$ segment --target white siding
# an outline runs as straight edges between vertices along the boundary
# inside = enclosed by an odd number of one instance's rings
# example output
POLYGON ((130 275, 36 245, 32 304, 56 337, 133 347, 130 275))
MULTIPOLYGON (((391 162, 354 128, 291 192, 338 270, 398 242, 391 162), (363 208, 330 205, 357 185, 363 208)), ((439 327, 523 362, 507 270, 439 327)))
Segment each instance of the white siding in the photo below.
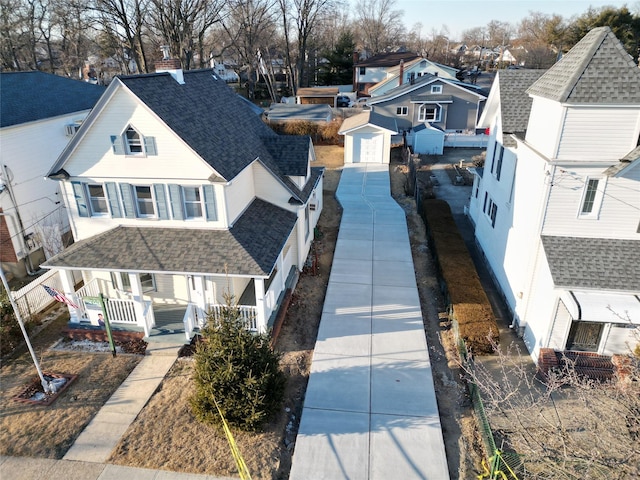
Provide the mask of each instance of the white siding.
POLYGON ((564 110, 561 104, 545 99, 534 97, 526 135, 526 141, 548 158, 555 158, 557 150, 558 141, 562 126, 562 121, 564 114, 564 110))
POLYGON ((549 338, 548 347, 558 351, 563 351, 565 348, 567 337, 571 324, 572 318, 568 310, 562 300, 558 300, 558 306, 556 312, 555 318, 553 322, 549 338))
POLYGON ((127 177, 133 179, 155 179, 157 184, 159 179, 171 179, 176 183, 182 180, 206 179, 213 173, 211 167, 198 157, 152 113, 145 107, 140 105, 126 92, 119 90, 105 107, 64 167, 73 176, 82 176, 109 179, 114 179, 114 172, 126 172, 127 177), (117 155, 113 153, 110 136, 121 135, 129 125, 135 127, 143 136, 155 137, 158 155, 148 156, 117 155))
POLYGON ((236 221, 238 217, 247 207, 256 195, 254 187, 254 168, 250 165, 236 176, 230 185, 225 186, 224 191, 224 201, 227 207, 228 224, 232 224, 236 221))
POLYGON ((599 108, 591 107, 587 108, 569 107, 566 112, 560 140, 557 158, 561 160, 592 160, 596 161, 609 160, 616 161, 635 148, 638 140, 640 112, 637 108, 621 108, 603 107, 599 108))
POLYGON ((255 195, 256 196, 275 205, 293 212, 297 211, 297 207, 289 204, 288 202, 291 197, 291 193, 270 173, 258 162, 254 162, 253 167, 253 172, 255 195))
MULTIPOLYGON (((65 134, 65 125, 84 118, 87 112, 79 112, 71 114, 40 121, 0 129, 0 161, 6 168, 11 179, 11 185, 25 230, 25 234, 37 233, 35 225, 47 227, 58 226, 61 233, 69 231, 69 222, 59 190, 58 182, 46 179, 45 176, 70 139, 65 134)), ((16 212, 7 192, 0 195, 0 208, 16 220, 16 212)), ((13 221, 8 219, 7 224, 12 236, 15 251, 20 252, 22 247, 17 240, 19 234, 14 228, 13 221)), ((15 228, 19 228, 16 222, 15 228)))
POLYGON ((613 324, 610 329, 609 334, 605 341, 603 355, 624 354, 630 354, 638 343, 638 339, 637 336, 638 332, 637 328, 629 328, 625 325, 617 325, 613 324))
POLYGON ((604 168, 557 168, 553 175, 548 207, 543 229, 544 235, 568 235, 586 237, 637 239, 638 215, 640 208, 640 168, 636 166, 629 169, 625 178, 607 177, 603 175, 604 168), (600 178, 602 182, 606 182, 602 202, 597 215, 587 217, 579 215, 583 198, 586 178, 600 178))

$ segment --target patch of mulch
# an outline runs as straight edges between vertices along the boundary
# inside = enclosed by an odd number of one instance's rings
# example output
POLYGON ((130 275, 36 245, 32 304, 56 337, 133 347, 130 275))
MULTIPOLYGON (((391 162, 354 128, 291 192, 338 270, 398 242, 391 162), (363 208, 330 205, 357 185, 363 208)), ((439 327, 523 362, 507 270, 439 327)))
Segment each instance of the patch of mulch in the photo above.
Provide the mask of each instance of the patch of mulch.
POLYGON ((42 405, 46 406, 50 405, 68 388, 71 383, 76 380, 77 375, 63 374, 59 374, 47 372, 43 372, 43 376, 45 381, 49 382, 55 386, 56 392, 45 392, 41 381, 39 377, 34 377, 28 384, 21 393, 12 398, 16 401, 36 405, 42 405))

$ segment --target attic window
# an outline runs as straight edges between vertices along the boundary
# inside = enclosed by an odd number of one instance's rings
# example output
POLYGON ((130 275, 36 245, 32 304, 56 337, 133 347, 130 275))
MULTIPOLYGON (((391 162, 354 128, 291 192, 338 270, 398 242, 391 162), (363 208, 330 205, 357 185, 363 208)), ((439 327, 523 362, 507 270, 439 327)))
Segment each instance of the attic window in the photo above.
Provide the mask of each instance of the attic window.
POLYGON ((432 85, 431 88, 431 93, 434 94, 441 94, 443 89, 442 90, 442 85, 432 85))
POLYGON ((155 137, 150 137, 144 136, 132 126, 128 126, 126 130, 120 135, 112 135, 111 138, 113 153, 117 155, 145 156, 157 155, 155 137))
POLYGON ((127 149, 127 153, 132 155, 143 154, 142 136, 132 127, 130 127, 126 130, 125 135, 126 145, 127 149))

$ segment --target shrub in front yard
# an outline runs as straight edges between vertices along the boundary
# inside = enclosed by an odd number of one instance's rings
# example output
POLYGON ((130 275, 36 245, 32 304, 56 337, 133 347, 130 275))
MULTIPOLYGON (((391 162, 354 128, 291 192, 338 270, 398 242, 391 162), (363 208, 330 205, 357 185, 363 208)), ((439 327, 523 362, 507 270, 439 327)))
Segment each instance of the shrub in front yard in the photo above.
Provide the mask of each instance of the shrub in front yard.
POLYGON ((221 427, 221 420, 216 407, 216 402, 229 424, 246 431, 258 431, 282 405, 286 379, 284 374, 279 368, 279 355, 271 349, 268 335, 251 333, 245 328, 237 308, 230 297, 220 319, 209 315, 207 324, 202 333, 202 340, 196 347, 194 375, 196 391, 190 401, 193 412, 199 421, 221 427))

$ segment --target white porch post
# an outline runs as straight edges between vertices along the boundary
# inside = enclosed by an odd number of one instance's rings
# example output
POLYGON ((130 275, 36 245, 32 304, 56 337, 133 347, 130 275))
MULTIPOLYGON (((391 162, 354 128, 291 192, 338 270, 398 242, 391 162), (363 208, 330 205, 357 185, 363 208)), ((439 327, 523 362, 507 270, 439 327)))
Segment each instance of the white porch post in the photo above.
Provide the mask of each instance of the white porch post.
MULTIPOLYGON (((60 278, 63 292, 67 298, 72 299, 74 303, 78 304, 79 302, 75 294, 73 275, 72 271, 66 270, 58 270, 58 274, 60 278)), ((77 309, 67 304, 70 315, 70 322, 75 323, 79 323, 81 319, 82 315, 82 309, 77 309)))
POLYGON ((254 278, 254 282, 256 302, 256 326, 258 333, 265 333, 267 329, 266 306, 265 298, 264 279, 260 278, 254 278))
POLYGON ((144 301, 142 293, 142 288, 139 275, 135 273, 128 273, 130 283, 136 321, 136 325, 143 326, 146 337, 150 336, 149 328, 146 323, 144 316, 144 301))

